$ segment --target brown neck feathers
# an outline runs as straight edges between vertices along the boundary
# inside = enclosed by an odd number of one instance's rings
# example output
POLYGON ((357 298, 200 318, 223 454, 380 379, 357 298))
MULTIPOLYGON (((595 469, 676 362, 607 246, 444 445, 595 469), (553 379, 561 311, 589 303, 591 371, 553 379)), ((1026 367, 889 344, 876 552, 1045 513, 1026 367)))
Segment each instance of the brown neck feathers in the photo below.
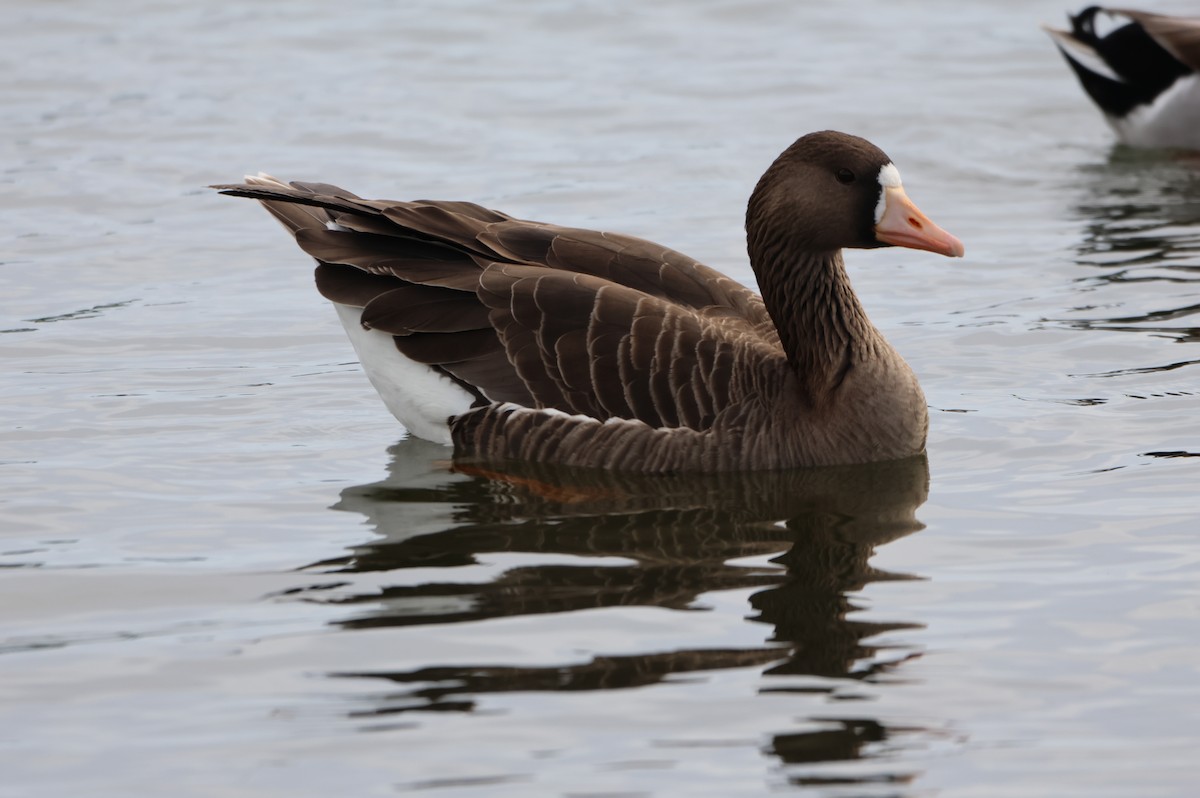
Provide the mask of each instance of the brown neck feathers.
POLYGON ((849 282, 840 251, 825 253, 771 251, 767 248, 753 259, 765 304, 776 326, 789 362, 812 404, 820 404, 834 392, 864 353, 874 331, 849 282))

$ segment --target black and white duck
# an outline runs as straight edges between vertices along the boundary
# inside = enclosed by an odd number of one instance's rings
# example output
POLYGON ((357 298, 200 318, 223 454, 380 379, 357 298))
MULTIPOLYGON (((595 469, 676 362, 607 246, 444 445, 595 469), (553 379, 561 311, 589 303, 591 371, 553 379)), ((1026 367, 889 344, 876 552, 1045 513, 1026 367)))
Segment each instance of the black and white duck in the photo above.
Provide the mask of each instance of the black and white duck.
POLYGON ((1090 98, 1098 106, 1122 143, 1137 148, 1179 148, 1200 150, 1200 19, 1163 15, 1128 9, 1114 9, 1092 6, 1070 17, 1071 30, 1047 29, 1090 98))

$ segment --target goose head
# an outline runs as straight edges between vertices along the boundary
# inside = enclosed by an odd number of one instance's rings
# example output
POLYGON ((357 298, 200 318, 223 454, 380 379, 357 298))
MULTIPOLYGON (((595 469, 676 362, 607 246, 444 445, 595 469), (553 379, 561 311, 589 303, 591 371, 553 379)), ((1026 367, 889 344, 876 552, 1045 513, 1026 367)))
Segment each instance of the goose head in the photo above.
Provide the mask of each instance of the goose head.
POLYGON ((826 255, 844 248, 908 247, 960 258, 965 252, 960 240, 933 223, 906 195, 897 169, 882 150, 861 137, 833 131, 825 131, 804 135, 782 153, 762 176, 749 201, 746 224, 751 260, 755 267, 791 254, 800 255, 826 255))

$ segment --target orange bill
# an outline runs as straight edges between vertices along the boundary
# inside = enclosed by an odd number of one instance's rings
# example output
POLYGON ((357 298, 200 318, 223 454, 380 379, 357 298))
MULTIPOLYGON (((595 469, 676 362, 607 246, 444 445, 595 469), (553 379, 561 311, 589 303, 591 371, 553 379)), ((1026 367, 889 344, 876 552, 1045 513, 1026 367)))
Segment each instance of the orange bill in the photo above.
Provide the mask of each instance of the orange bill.
POLYGON ((965 248, 959 239, 936 225, 907 197, 901 186, 884 187, 884 212, 874 228, 877 240, 883 243, 929 251, 952 257, 963 257, 965 248))

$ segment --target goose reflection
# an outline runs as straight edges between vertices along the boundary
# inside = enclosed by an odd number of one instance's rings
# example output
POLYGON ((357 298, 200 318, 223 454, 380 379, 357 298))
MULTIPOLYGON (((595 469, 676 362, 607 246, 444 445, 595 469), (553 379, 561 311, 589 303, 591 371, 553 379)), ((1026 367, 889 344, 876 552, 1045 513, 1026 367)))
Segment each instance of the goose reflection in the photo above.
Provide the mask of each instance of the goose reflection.
MULTIPOLYGON (((410 438, 393 447, 388 479, 344 490, 334 509, 362 513, 380 536, 341 557, 312 564, 304 570, 328 575, 470 565, 493 553, 562 554, 579 558, 578 563, 532 563, 507 569, 490 582, 454 581, 452 569, 435 583, 399 585, 355 592, 323 583, 301 592, 310 600, 363 608, 339 623, 346 629, 454 622, 622 605, 693 609, 704 592, 762 586, 751 600, 758 621, 775 627, 770 641, 790 647, 769 646, 754 652, 710 652, 666 655, 682 668, 727 667, 785 659, 772 672, 869 679, 876 669, 853 667, 876 651, 862 639, 913 624, 882 624, 846 618, 856 607, 847 595, 875 581, 914 578, 873 569, 867 562, 876 547, 923 528, 914 513, 927 496, 928 470, 925 457, 861 466, 710 476, 652 477, 550 467, 512 466, 502 471, 446 462, 446 448, 410 438), (785 568, 737 564, 737 560, 764 555, 785 568)), ((667 668, 614 658, 596 668, 672 672, 667 668)))
MULTIPOLYGON (((873 622, 849 617, 858 608, 850 594, 875 581, 915 578, 874 569, 868 562, 876 547, 923 528, 914 514, 928 494, 928 468, 924 457, 861 466, 717 476, 651 477, 545 467, 515 466, 498 469, 447 460, 448 449, 410 438, 393 447, 388 479, 344 490, 334 509, 364 515, 379 537, 340 556, 304 568, 322 580, 296 592, 308 600, 343 606, 353 611, 337 623, 346 629, 452 623, 623 605, 638 605, 696 611, 710 592, 753 587, 751 620, 772 627, 763 645, 749 648, 648 651, 626 656, 595 656, 584 662, 533 667, 433 665, 406 671, 339 673, 338 677, 386 680, 395 691, 374 698, 370 714, 473 710, 476 697, 486 693, 617 689, 652 684, 674 676, 734 668, 757 667, 769 675, 766 691, 834 692, 846 680, 871 681, 918 651, 888 651, 868 639, 890 630, 920 627, 912 622, 873 622), (478 569, 456 581, 455 568, 488 560, 497 553, 529 554, 528 560, 479 583, 478 569), (401 578, 403 570, 436 569, 436 577, 419 585, 401 578), (374 573, 371 589, 355 589, 355 574, 374 573), (379 588, 379 572, 393 572, 401 583, 379 588)), ((841 721, 818 731, 780 734, 774 745, 783 761, 814 745, 835 760, 890 732, 874 721, 841 721)))
POLYGON ((1116 147, 1105 162, 1084 164, 1079 173, 1082 198, 1074 210, 1084 223, 1084 236, 1077 249, 1077 263, 1104 268, 1109 276, 1122 274, 1127 267, 1191 261, 1195 267, 1195 257, 1200 251, 1200 155, 1147 152, 1116 147))
POLYGON ((1081 316, 1062 320, 1072 328, 1148 333, 1187 342, 1200 340, 1200 325, 1176 323, 1200 314, 1200 303, 1180 301, 1180 296, 1193 294, 1200 283, 1200 155, 1136 151, 1117 146, 1105 162, 1085 165, 1079 174, 1082 199, 1075 207, 1076 215, 1084 222, 1083 235, 1076 249, 1076 262, 1091 272, 1084 280, 1085 290, 1101 292, 1099 300, 1073 310, 1081 316), (1134 300, 1140 304, 1152 297, 1154 305, 1149 309, 1126 310, 1134 300), (1109 298, 1110 291, 1121 291, 1120 298, 1109 298), (1096 315, 1098 309, 1121 311, 1096 315))

